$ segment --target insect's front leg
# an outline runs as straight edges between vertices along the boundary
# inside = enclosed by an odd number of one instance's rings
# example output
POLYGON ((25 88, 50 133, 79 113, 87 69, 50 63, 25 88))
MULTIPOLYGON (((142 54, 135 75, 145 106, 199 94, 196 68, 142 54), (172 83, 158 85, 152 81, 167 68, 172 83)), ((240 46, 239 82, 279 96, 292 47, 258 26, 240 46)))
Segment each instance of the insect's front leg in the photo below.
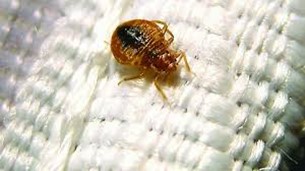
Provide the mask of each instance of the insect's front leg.
POLYGON ((192 72, 189 65, 188 60, 187 60, 185 52, 181 51, 178 51, 177 55, 178 53, 178 58, 179 58, 177 63, 179 63, 181 60, 182 58, 184 61, 185 65, 188 72, 192 72))
POLYGON ((160 76, 158 73, 155 77, 154 82, 154 84, 156 88, 161 95, 163 99, 167 101, 168 99, 166 95, 162 89, 158 82, 160 76))

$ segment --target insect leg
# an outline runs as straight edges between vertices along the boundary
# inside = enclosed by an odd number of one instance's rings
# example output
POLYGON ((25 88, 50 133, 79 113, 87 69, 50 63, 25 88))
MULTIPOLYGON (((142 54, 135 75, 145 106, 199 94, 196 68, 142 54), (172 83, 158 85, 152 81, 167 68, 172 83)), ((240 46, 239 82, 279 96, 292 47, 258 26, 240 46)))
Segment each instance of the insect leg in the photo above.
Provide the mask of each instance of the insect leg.
POLYGON ((162 32, 164 35, 168 30, 168 26, 165 22, 158 20, 154 20, 151 22, 154 22, 158 24, 163 25, 162 32))
POLYGON ((158 20, 153 20, 154 23, 155 21, 155 23, 163 25, 162 32, 164 36, 167 32, 170 36, 171 37, 167 40, 169 45, 170 44, 173 42, 174 38, 174 37, 173 33, 169 30, 168 31, 168 26, 165 22, 158 20))
POLYGON ((178 52, 180 60, 179 58, 178 63, 179 63, 181 59, 183 59, 186 66, 187 71, 190 72, 191 72, 191 71, 188 61, 186 57, 185 53, 186 52, 180 51, 178 52))
POLYGON ((140 74, 137 75, 124 78, 120 81, 118 83, 119 86, 122 82, 127 81, 128 81, 141 78, 142 76, 143 78, 143 74, 144 75, 146 70, 144 69, 143 69, 140 74))
POLYGON ((174 38, 174 36, 172 32, 168 30, 167 31, 167 32, 170 36, 171 37, 167 40, 169 45, 173 42, 174 38))
POLYGON ((156 88, 161 95, 163 99, 167 100, 167 97, 161 87, 158 83, 159 75, 157 75, 154 80, 154 84, 156 88))

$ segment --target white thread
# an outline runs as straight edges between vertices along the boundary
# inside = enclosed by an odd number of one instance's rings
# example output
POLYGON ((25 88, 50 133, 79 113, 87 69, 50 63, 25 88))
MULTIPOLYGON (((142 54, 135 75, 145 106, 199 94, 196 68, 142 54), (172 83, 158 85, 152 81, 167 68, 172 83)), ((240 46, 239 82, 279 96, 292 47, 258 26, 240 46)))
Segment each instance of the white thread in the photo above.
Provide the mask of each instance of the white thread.
POLYGON ((62 7, 62 13, 57 11, 53 16, 39 7, 47 1, 22 2, 1 0, 0 8, 4 15, 17 16, 16 20, 9 22, 5 19, 0 32, 0 66, 6 65, 4 74, 0 73, 1 84, 0 93, 0 110, 4 127, 0 128, 0 162, 3 170, 14 170, 28 168, 35 170, 179 170, 265 170, 284 170, 286 166, 281 156, 298 145, 298 139, 290 130, 295 128, 304 119, 302 102, 304 98, 303 46, 304 4, 301 0, 251 1, 233 0, 191 1, 187 3, 183 1, 153 1, 147 2, 143 0, 127 1, 86 1, 77 2, 65 0, 51 6, 45 5, 50 8, 62 7), (143 79, 129 82, 120 86, 116 85, 128 69, 118 66, 110 54, 109 45, 101 45, 103 41, 108 41, 113 30, 119 21, 138 17, 165 20, 175 35, 173 47, 186 51, 191 68, 198 77, 188 76, 183 67, 178 75, 179 84, 171 87, 162 87, 172 103, 171 107, 166 106, 149 80, 143 79), (51 32, 54 18, 65 15, 65 19, 59 20, 55 26, 56 30, 51 32), (47 41, 43 38, 47 33, 51 34, 47 41), (32 61, 36 61, 33 68, 29 69, 32 61), (42 43, 38 58, 36 53, 42 43), (8 101, 8 96, 14 96, 12 101, 8 101), (30 77, 22 77, 30 73, 30 77))

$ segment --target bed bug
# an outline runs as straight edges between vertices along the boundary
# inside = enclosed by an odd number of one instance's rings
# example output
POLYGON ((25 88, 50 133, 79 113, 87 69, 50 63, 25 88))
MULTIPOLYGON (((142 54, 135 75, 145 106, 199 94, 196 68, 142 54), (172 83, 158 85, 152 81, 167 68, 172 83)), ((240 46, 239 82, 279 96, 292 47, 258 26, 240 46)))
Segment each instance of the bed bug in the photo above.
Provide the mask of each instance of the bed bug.
POLYGON ((152 70, 156 73, 154 79, 154 84, 157 89, 160 93, 164 99, 168 99, 158 83, 158 79, 163 76, 166 77, 171 73, 175 72, 180 61, 183 59, 185 63, 186 68, 190 73, 190 68, 188 63, 184 52, 179 50, 175 50, 169 47, 174 40, 174 36, 170 30, 168 30, 168 26, 165 22, 157 20, 152 20, 152 21, 141 19, 136 19, 127 21, 119 25, 115 30, 112 36, 111 41, 111 50, 115 58, 120 64, 134 66, 140 68, 140 74, 124 78, 117 84, 119 84, 125 81, 136 79, 143 77, 148 70, 152 70))

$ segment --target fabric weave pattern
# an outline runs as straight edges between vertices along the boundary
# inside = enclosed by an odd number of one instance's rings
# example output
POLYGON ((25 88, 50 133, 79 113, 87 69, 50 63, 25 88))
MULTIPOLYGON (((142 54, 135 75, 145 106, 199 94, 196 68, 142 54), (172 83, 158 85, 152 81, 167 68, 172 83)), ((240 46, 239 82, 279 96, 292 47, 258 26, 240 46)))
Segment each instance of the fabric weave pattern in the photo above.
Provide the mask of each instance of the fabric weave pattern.
POLYGON ((305 60, 305 3, 301 0, 169 0, 165 1, 157 0, 146 1, 142 0, 87 0, 75 1, 69 0, 48 2, 44 0, 0 0, 0 169, 5 170, 156 170, 219 170, 223 171, 240 170, 290 170, 287 164, 299 156, 291 152, 298 148, 298 139, 304 128, 305 60), (111 54, 108 42, 113 30, 121 22, 133 18, 156 19, 166 21, 175 37, 173 48, 185 51, 192 70, 196 75, 189 74, 181 63, 172 84, 162 86, 169 99, 170 105, 163 101, 149 78, 126 82, 119 86, 116 85, 123 77, 136 73, 134 69, 117 64, 111 54))

